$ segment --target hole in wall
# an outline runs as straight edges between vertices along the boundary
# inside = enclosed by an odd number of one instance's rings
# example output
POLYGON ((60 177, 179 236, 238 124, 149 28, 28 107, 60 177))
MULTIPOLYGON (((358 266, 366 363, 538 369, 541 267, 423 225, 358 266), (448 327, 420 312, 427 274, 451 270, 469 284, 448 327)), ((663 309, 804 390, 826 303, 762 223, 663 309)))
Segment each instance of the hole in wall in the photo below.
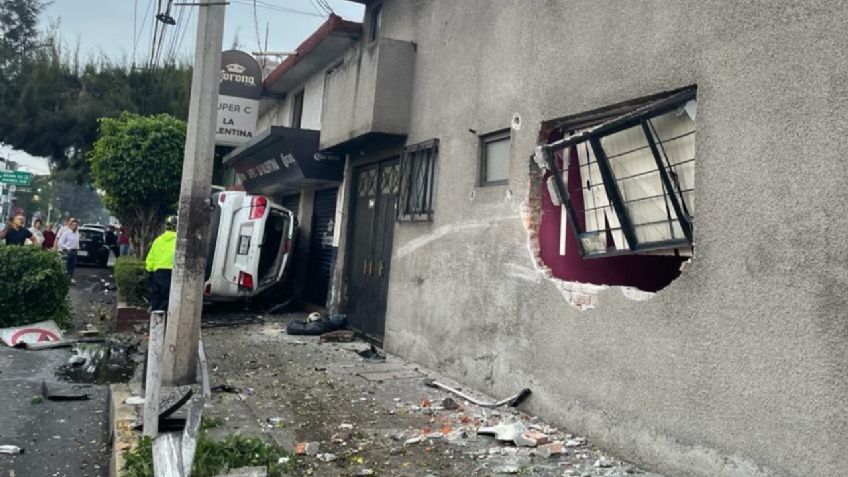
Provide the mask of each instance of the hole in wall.
POLYGON ((531 184, 524 214, 530 252, 538 269, 558 286, 569 303, 582 310, 598 306, 598 294, 608 287, 619 287, 626 297, 637 300, 648 299, 677 279, 695 254, 691 234, 694 212, 695 101, 686 101, 664 113, 648 117, 646 127, 637 122, 638 128, 622 129, 624 134, 599 137, 596 142, 570 143, 581 131, 590 131, 623 116, 633 115, 657 101, 656 96, 605 108, 569 118, 542 123, 539 142, 544 145, 566 143, 570 146, 553 150, 540 169, 538 156, 531 164, 531 184), (560 199, 564 191, 552 185, 551 174, 560 173, 569 199, 566 207, 560 199), (607 177, 599 177, 598 157, 592 152, 599 147, 607 162, 607 177), (624 236, 624 227, 619 219, 624 209, 632 233, 637 230, 636 241, 624 236), (605 187, 612 183, 619 195, 619 208, 613 206, 613 195, 605 187), (688 242, 683 239, 680 222, 689 226, 688 242), (558 170, 551 170, 547 161, 552 161, 558 170), (673 204, 669 194, 673 194, 678 204, 673 204), (652 139, 656 147, 649 147, 652 139), (641 248, 646 243, 653 246, 641 248))

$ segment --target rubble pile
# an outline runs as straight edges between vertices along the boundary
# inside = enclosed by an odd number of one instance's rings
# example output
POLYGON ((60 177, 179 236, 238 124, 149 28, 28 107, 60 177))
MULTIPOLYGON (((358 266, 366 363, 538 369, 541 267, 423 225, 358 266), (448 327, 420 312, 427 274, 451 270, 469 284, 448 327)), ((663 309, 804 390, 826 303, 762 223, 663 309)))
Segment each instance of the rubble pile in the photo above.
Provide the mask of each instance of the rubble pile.
POLYGON ((209 357, 213 384, 219 386, 207 415, 219 417, 224 425, 209 432, 262 435, 293 451, 298 476, 416 476, 429 477, 507 475, 613 477, 647 474, 592 447, 585 438, 560 430, 514 408, 504 406, 492 409, 480 406, 442 390, 426 387, 423 380, 433 374, 390 355, 376 361, 370 356, 370 344, 358 342, 321 341, 319 337, 285 336, 285 323, 268 316, 262 325, 204 331, 204 342, 209 357))

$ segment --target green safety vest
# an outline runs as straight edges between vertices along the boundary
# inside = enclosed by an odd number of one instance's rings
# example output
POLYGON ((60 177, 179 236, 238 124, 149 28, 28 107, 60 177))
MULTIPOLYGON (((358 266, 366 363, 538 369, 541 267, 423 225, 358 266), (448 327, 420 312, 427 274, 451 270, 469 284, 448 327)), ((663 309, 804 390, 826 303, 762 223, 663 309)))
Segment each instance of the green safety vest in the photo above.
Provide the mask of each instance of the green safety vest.
POLYGON ((173 269, 176 241, 176 233, 173 231, 165 231, 163 234, 156 238, 152 245, 146 258, 146 269, 150 272, 161 269, 173 269))

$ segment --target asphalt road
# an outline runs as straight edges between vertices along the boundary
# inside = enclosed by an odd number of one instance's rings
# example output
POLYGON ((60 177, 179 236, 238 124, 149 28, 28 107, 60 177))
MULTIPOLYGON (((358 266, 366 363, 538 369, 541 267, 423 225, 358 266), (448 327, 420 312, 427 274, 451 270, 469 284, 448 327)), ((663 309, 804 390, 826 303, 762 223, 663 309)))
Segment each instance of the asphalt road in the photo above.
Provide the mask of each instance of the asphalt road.
MULTIPOLYGON (((33 351, 11 349, 0 344, 0 445, 15 445, 24 449, 25 453, 21 455, 0 454, 0 477, 106 477, 109 472, 109 427, 108 386, 83 384, 81 390, 89 395, 90 399, 83 401, 45 401, 39 404, 31 402, 34 396, 41 396, 41 381, 71 388, 74 384, 59 381, 55 374, 56 369, 67 362, 72 352, 68 349, 33 351)), ((71 304, 76 324, 99 321, 99 317, 93 316, 95 310, 108 305, 108 298, 90 290, 104 278, 108 279, 112 270, 80 267, 76 274, 77 285, 71 292, 71 304)))

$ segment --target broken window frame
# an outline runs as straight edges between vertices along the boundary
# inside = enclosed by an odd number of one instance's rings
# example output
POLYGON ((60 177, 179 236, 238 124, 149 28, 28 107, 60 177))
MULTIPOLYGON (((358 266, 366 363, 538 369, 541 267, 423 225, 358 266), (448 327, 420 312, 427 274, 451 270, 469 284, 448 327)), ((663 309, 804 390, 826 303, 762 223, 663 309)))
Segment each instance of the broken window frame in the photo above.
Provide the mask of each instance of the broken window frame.
POLYGON ((401 181, 397 212, 397 222, 432 222, 434 213, 433 202, 435 183, 435 167, 438 154, 439 139, 433 139, 405 147, 401 155, 401 181))
POLYGON ((555 153, 583 143, 588 143, 594 155, 609 202, 618 220, 629 249, 619 253, 637 253, 693 246, 693 230, 691 218, 679 186, 670 176, 668 162, 655 140, 655 133, 649 120, 678 109, 696 98, 696 88, 690 88, 654 102, 594 127, 542 146, 541 150, 546 168, 551 172, 548 180, 553 181, 553 191, 566 211, 571 230, 575 233, 580 254, 584 257, 603 257, 617 254, 608 251, 587 253, 583 239, 597 236, 596 232, 587 232, 580 224, 562 174, 568 169, 569 157, 563 157, 564 167, 557 166, 555 153), (600 139, 636 127, 641 127, 647 144, 657 166, 663 189, 663 196, 671 205, 677 217, 667 222, 679 224, 684 237, 672 240, 641 242, 637 239, 636 231, 609 159, 600 139))

